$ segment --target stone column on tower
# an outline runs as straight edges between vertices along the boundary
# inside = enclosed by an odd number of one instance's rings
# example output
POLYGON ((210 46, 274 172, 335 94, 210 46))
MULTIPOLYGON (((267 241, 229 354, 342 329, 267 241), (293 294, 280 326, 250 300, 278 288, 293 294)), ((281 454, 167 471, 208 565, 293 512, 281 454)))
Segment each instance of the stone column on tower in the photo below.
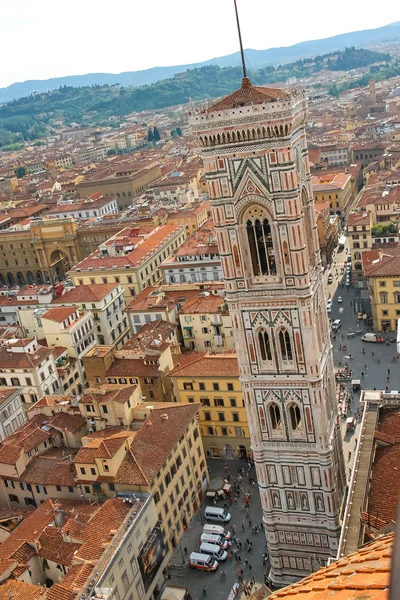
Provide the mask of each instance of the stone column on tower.
POLYGON ((345 472, 340 432, 329 328, 322 284, 321 264, 305 132, 307 105, 304 93, 297 89, 276 89, 252 86, 248 78, 244 78, 240 89, 210 107, 190 107, 190 124, 201 148, 212 206, 226 289, 226 298, 230 310, 259 489, 273 582, 282 585, 305 576, 337 554, 340 531, 340 514, 345 488, 345 472))

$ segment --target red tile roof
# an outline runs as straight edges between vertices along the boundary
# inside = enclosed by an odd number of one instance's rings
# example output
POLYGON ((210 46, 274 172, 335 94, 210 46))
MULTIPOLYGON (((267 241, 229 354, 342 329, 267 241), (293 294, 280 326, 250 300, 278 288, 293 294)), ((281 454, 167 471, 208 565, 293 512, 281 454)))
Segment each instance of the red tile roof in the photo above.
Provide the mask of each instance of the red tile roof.
POLYGON ((104 299, 109 294, 118 287, 119 283, 111 283, 107 284, 80 285, 72 289, 67 291, 62 295, 53 300, 52 304, 61 304, 89 302, 98 302, 104 299))
POLYGON ((14 579, 8 579, 7 581, 0 585, 0 600, 44 600, 46 596, 46 589, 42 587, 20 581, 12 580, 14 579))
POLYGON ((400 244, 396 247, 392 247, 384 250, 381 249, 364 252, 362 254, 363 269, 366 277, 371 277, 400 276, 400 244))
POLYGON ((192 352, 176 357, 175 368, 169 374, 170 377, 215 377, 217 376, 222 377, 239 378, 239 371, 236 353, 218 354, 213 354, 192 352))
POLYGON ((282 100, 286 100, 290 98, 292 94, 288 91, 277 88, 273 88, 253 86, 247 78, 243 79, 241 88, 232 93, 210 107, 206 112, 212 112, 255 104, 270 103, 282 100))
POLYGON ((392 533, 363 548, 321 569, 298 582, 273 593, 269 596, 268 600, 281 600, 285 599, 306 600, 388 600, 388 595, 393 539, 392 533))
POLYGON ((42 317, 42 318, 51 320, 60 323, 67 319, 77 311, 77 307, 75 305, 74 307, 50 308, 42 317))

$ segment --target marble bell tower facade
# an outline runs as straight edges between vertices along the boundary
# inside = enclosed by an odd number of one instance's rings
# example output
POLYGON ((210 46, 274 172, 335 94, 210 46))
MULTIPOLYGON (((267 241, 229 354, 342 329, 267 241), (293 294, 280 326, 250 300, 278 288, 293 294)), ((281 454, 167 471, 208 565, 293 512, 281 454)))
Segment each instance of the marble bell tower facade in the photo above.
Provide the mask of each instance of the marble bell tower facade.
POLYGON ((189 121, 202 152, 223 269, 227 300, 230 310, 251 441, 263 511, 263 519, 270 561, 270 576, 273 582, 282 585, 307 575, 337 555, 341 524, 340 516, 346 484, 328 320, 322 284, 321 264, 306 140, 307 101, 303 92, 296 89, 276 89, 252 86, 248 78, 244 78, 240 89, 213 105, 206 107, 189 106, 189 121))

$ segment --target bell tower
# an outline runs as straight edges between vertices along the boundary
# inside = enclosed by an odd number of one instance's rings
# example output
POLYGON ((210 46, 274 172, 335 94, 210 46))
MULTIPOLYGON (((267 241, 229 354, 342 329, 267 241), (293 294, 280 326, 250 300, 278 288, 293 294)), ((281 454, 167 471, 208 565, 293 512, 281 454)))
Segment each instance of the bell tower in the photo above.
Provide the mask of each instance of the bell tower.
POLYGON ((224 275, 227 301, 230 309, 251 440, 263 510, 263 518, 271 567, 270 576, 273 582, 282 585, 308 575, 337 554, 340 531, 340 513, 345 487, 345 473, 340 432, 328 320, 322 284, 321 264, 306 140, 307 103, 303 92, 297 89, 276 89, 252 86, 248 78, 244 76, 241 88, 213 105, 200 107, 190 106, 190 123, 202 152, 213 212, 224 275))

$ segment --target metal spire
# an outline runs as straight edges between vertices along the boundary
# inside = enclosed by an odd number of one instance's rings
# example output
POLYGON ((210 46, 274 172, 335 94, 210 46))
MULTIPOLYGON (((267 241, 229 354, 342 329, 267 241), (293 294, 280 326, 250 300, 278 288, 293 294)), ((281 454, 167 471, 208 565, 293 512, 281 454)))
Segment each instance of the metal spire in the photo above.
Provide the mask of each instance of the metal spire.
POLYGON ((234 0, 234 4, 236 17, 237 26, 239 39, 240 49, 242 65, 243 75, 243 83, 249 83, 247 76, 243 47, 241 35, 240 25, 237 7, 237 3, 236 0, 234 0))

